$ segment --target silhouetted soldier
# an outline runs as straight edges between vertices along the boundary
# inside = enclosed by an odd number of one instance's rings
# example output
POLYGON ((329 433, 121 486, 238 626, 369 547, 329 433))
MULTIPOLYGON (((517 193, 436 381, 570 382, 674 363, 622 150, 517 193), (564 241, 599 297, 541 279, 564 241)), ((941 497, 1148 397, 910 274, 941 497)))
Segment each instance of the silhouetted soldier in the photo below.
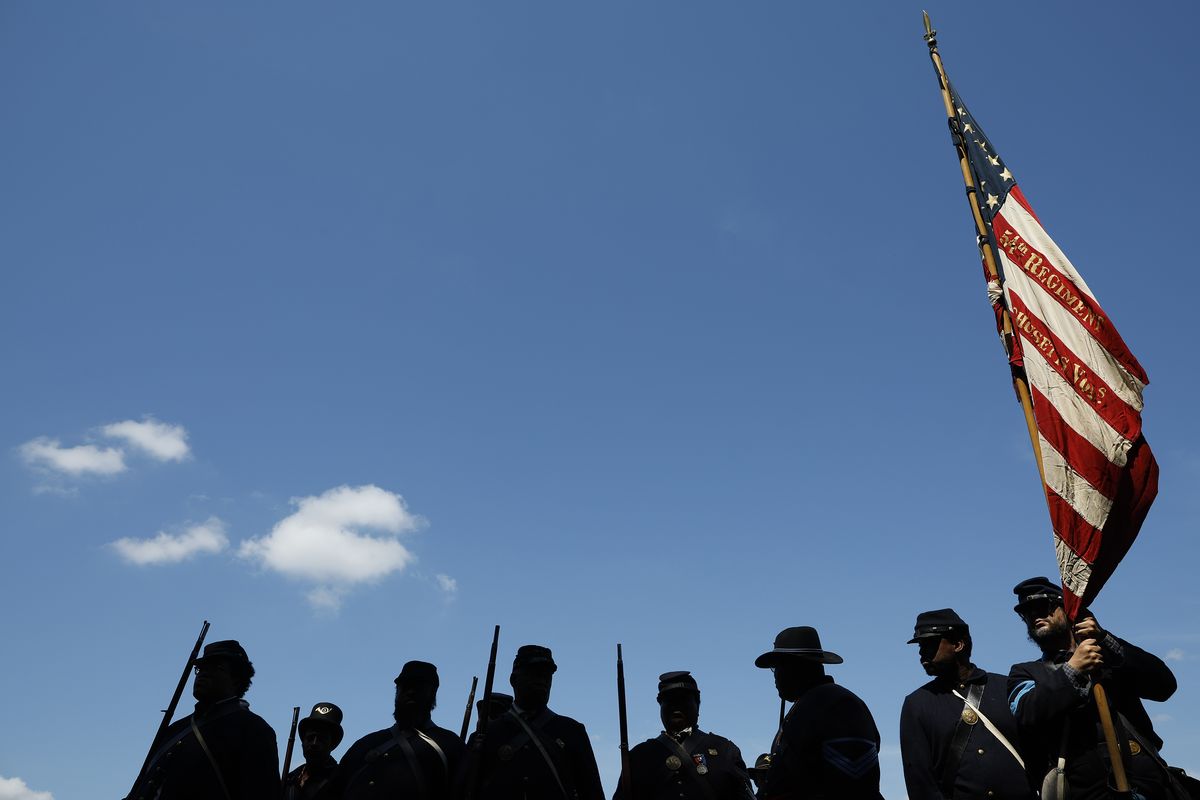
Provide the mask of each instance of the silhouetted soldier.
POLYGON ((514 691, 514 703, 509 710, 491 721, 485 737, 473 733, 469 743, 464 776, 482 759, 482 768, 477 775, 479 800, 605 800, 591 744, 584 726, 575 720, 554 713, 547 708, 556 665, 548 648, 526 644, 518 649, 509 681, 514 691))
POLYGON ((342 720, 343 716, 341 709, 332 703, 319 703, 314 705, 309 716, 299 722, 298 727, 305 763, 288 774, 284 783, 284 800, 314 800, 329 783, 337 767, 337 762, 331 755, 343 738, 342 720))
MULTIPOLYGON (((703 731, 698 726, 700 692, 694 678, 686 671, 664 673, 660 676, 657 699, 664 730, 658 737, 639 743, 629 753, 632 793, 638 800, 753 800, 746 767, 740 751, 734 743, 718 735, 703 731)), ((613 800, 629 800, 622 779, 613 800)))
POLYGON ((981 670, 971 662, 972 641, 968 625, 952 608, 919 613, 910 644, 918 644, 921 665, 933 679, 906 697, 900 716, 900 736, 908 800, 949 800, 968 797, 1001 800, 1036 800, 1037 795, 1031 788, 1018 748, 1017 726, 1007 702, 1007 677, 981 670))
POLYGON ((450 795, 451 780, 461 761, 464 747, 457 734, 435 725, 431 719, 439 683, 436 667, 428 662, 409 661, 395 680, 396 688, 393 726, 364 736, 352 745, 343 758, 325 796, 332 798, 411 798, 415 800, 443 800, 450 795))
MULTIPOLYGON (((514 698, 510 695, 493 691, 491 695, 491 701, 487 716, 489 720, 494 720, 508 711, 514 702, 514 698)), ((477 731, 481 720, 485 710, 485 699, 480 699, 476 704, 477 715, 476 726, 477 731)))
POLYGON ((193 695, 197 701, 193 714, 177 720, 168 727, 142 778, 129 797, 135 800, 259 800, 278 797, 280 793, 279 765, 275 733, 266 721, 249 710, 249 705, 242 699, 255 673, 247 654, 236 640, 209 643, 195 663, 196 675, 193 685, 193 695))
POLYGON ((805 798, 828 800, 880 800, 878 750, 880 741, 878 731, 870 711, 860 698, 825 675, 823 664, 839 664, 844 660, 834 653, 823 650, 816 630, 810 627, 792 627, 784 630, 775 638, 774 649, 758 657, 754 663, 759 668, 772 668, 779 697, 794 704, 787 714, 774 746, 765 786, 759 795, 766 800, 805 798))
MULTIPOLYGON (((1141 700, 1165 701, 1174 693, 1177 683, 1170 669, 1159 659, 1102 629, 1089 611, 1083 610, 1073 628, 1065 614, 1061 588, 1042 576, 1024 581, 1013 589, 1019 600, 1014 608, 1042 653, 1040 660, 1013 665, 1008 678, 1009 700, 1021 732, 1031 776, 1037 781, 1065 757, 1064 780, 1071 800, 1108 800, 1112 783, 1109 760, 1098 722, 1098 710, 1091 694, 1094 681, 1101 680, 1107 692, 1114 720, 1124 733, 1121 749, 1127 752, 1126 769, 1132 788, 1146 800, 1169 797, 1165 775, 1154 759, 1162 745, 1141 700)), ((1050 796, 1056 787, 1047 786, 1042 797, 1050 796)))

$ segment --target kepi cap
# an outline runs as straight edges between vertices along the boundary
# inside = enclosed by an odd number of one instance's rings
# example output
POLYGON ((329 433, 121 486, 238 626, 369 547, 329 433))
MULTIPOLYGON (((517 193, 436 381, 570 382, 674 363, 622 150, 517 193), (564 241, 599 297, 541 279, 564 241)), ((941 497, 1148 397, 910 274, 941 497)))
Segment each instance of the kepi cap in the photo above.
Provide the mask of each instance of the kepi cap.
POLYGON ((947 608, 919 613, 915 624, 913 638, 908 641, 909 644, 916 643, 920 640, 930 638, 941 638, 954 633, 969 634, 969 626, 953 609, 947 608))
POLYGON ((211 643, 205 646, 202 655, 193 662, 198 666, 209 660, 224 659, 249 665, 250 661, 246 652, 237 640, 224 640, 211 643))
POLYGON ((1035 600, 1048 599, 1062 601, 1063 595, 1060 585, 1052 582, 1047 577, 1034 577, 1019 583, 1012 589, 1018 600, 1013 610, 1019 613, 1022 605, 1035 600))
POLYGON ((557 666, 553 659, 550 649, 543 646, 530 644, 521 646, 516 653, 513 664, 513 670, 532 668, 544 668, 548 666, 551 673, 557 672, 557 666))
POLYGON ((660 675, 656 700, 661 704, 664 694, 675 691, 686 691, 693 692, 699 699, 700 693, 697 683, 688 671, 672 671, 660 675))
POLYGON ((333 748, 336 748, 341 741, 344 733, 341 724, 343 717, 343 711, 333 703, 321 702, 314 705, 309 715, 298 722, 298 731, 302 737, 307 727, 317 726, 331 728, 334 732, 333 748))
POLYGON ((436 688, 440 685, 436 666, 430 663, 421 661, 409 661, 403 666, 401 671, 394 681, 397 685, 402 683, 421 682, 430 684, 436 688))
POLYGON ((824 664, 843 664, 843 658, 835 653, 823 649, 817 631, 811 626, 799 626, 784 629, 774 639, 774 649, 759 656, 754 662, 756 667, 763 668, 773 667, 779 663, 795 659, 824 664))

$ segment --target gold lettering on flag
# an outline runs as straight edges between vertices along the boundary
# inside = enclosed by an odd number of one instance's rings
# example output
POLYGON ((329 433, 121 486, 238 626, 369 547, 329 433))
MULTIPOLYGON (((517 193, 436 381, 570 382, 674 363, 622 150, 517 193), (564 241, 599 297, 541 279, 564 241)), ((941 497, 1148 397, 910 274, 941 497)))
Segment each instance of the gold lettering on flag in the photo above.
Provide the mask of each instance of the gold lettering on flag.
POLYGON ((1087 328, 1096 333, 1104 329, 1106 320, 1095 311, 1087 300, 1071 282, 1046 262, 1044 256, 1035 250, 1012 228, 998 215, 994 221, 1003 225, 994 228, 1000 246, 1019 267, 1048 291, 1058 297, 1066 308, 1087 328))

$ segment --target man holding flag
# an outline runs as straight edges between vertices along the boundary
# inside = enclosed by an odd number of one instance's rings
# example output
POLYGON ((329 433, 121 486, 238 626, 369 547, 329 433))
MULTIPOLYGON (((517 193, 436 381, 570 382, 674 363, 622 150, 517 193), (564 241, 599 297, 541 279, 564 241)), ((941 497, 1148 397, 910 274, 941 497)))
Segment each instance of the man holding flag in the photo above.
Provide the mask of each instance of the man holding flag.
POLYGON ((1062 799, 1064 785, 1071 800, 1108 800, 1114 781, 1096 704, 1090 699, 1093 683, 1102 679, 1118 732, 1123 758, 1131 789, 1146 800, 1169 799, 1168 778, 1156 753, 1162 745, 1141 700, 1165 701, 1176 691, 1176 679, 1163 661, 1104 630, 1086 608, 1073 626, 1066 616, 1061 588, 1042 576, 1023 581, 1014 588, 1018 601, 1014 609, 1026 624, 1028 635, 1041 651, 1039 660, 1013 665, 1009 677, 1009 703, 1020 728, 1028 769, 1039 780, 1049 770, 1041 797, 1062 799))
MULTIPOLYGON (((1106 698, 1108 682, 1121 698, 1114 711, 1141 709, 1139 697, 1169 696, 1175 685, 1151 678, 1163 663, 1102 632, 1087 610, 1135 540, 1158 490, 1158 466, 1142 432, 1143 390, 1150 380, 1081 275, 1047 232, 1010 170, 948 79, 930 21, 925 14, 925 34, 965 187, 992 305, 1016 393, 1023 410, 1052 525, 1062 588, 1042 577, 1017 585, 1018 609, 1043 652, 1043 660, 1013 667, 1010 700, 1020 723, 1048 737, 1059 731, 1059 744, 1043 744, 1043 753, 1081 782, 1073 797, 1108 797, 1108 770, 1077 772, 1081 765, 1061 761, 1066 751, 1081 757, 1083 744, 1099 721, 1106 752, 1092 766, 1108 764, 1117 796, 1129 796, 1130 787, 1123 765, 1130 747, 1122 731, 1121 713, 1113 713, 1106 698), (1089 691, 1095 703, 1083 710, 1089 691)), ((1159 747, 1146 718, 1133 721, 1151 747, 1159 747)))

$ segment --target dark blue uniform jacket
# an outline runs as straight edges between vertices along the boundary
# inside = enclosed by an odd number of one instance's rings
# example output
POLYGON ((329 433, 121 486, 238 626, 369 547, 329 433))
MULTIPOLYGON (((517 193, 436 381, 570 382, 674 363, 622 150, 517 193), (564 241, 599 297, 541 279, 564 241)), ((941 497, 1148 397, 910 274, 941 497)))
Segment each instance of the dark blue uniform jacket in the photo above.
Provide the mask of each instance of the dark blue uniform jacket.
POLYGON ((464 747, 457 735, 428 721, 416 729, 398 730, 397 726, 370 733, 356 741, 345 754, 329 784, 319 797, 334 800, 365 800, 369 798, 410 798, 414 800, 447 800, 451 795, 452 781, 462 761, 464 747), (397 740, 397 734, 407 742, 416 764, 416 770, 405 749, 397 740))
MULTIPOLYGON (((530 738, 516 718, 517 710, 511 710, 490 721, 482 750, 483 768, 479 778, 478 800, 605 800, 594 755, 585 727, 575 720, 544 709, 524 721, 534 730, 541 748, 530 738), (559 777, 557 782, 541 749, 550 757, 559 777)), ((472 761, 480 757, 476 732, 468 743, 467 772, 472 761)))
MULTIPOLYGON (((1066 742, 1066 776, 1073 800, 1107 800, 1110 767, 1090 682, 1084 675, 1077 683, 1064 666, 1070 655, 1064 652, 1035 661, 1013 665, 1008 682, 1010 707, 1019 725, 1030 773, 1038 781, 1057 760, 1062 747, 1064 726, 1068 724, 1066 742)), ((1115 717, 1119 714, 1156 750, 1162 746, 1141 700, 1166 701, 1176 690, 1176 680, 1168 667, 1158 658, 1124 641, 1108 635, 1102 643, 1104 666, 1099 675, 1115 717)), ((1163 778, 1148 752, 1130 756, 1127 772, 1134 787, 1149 800, 1164 797, 1163 778)))
POLYGON ((759 797, 767 800, 881 800, 878 754, 880 739, 873 717, 864 702, 849 690, 834 683, 832 678, 828 678, 805 691, 789 710, 772 756, 772 763, 759 797))
MULTIPOLYGON (((629 756, 633 793, 638 800, 749 800, 753 797, 745 764, 737 746, 727 738, 697 728, 679 744, 687 757, 663 738, 666 734, 640 743, 630 750, 629 756), (710 789, 706 792, 700 785, 707 785, 710 789), (668 763, 672 755, 677 759, 668 763)), ((612 800, 629 800, 620 782, 612 800)))
POLYGON ((217 776, 217 768, 232 800, 255 800, 278 797, 281 791, 277 745, 274 731, 262 718, 250 711, 247 703, 239 698, 230 698, 175 721, 169 726, 147 771, 130 796, 131 800, 222 800, 225 796, 217 776), (215 761, 216 770, 190 729, 193 718, 215 761))
MULTIPOLYGON (((905 779, 909 800, 952 800, 941 790, 952 742, 963 715, 964 700, 954 695, 954 690, 966 698, 972 685, 983 685, 983 695, 978 707, 1014 747, 1020 748, 1017 726, 1007 702, 1007 677, 975 668, 964 683, 936 678, 905 697, 900 719, 900 735, 905 779)), ((959 761, 954 782, 953 798, 993 798, 997 800, 1036 800, 1037 795, 1030 786, 1026 772, 1005 747, 978 721, 968 727, 966 746, 959 761)))

